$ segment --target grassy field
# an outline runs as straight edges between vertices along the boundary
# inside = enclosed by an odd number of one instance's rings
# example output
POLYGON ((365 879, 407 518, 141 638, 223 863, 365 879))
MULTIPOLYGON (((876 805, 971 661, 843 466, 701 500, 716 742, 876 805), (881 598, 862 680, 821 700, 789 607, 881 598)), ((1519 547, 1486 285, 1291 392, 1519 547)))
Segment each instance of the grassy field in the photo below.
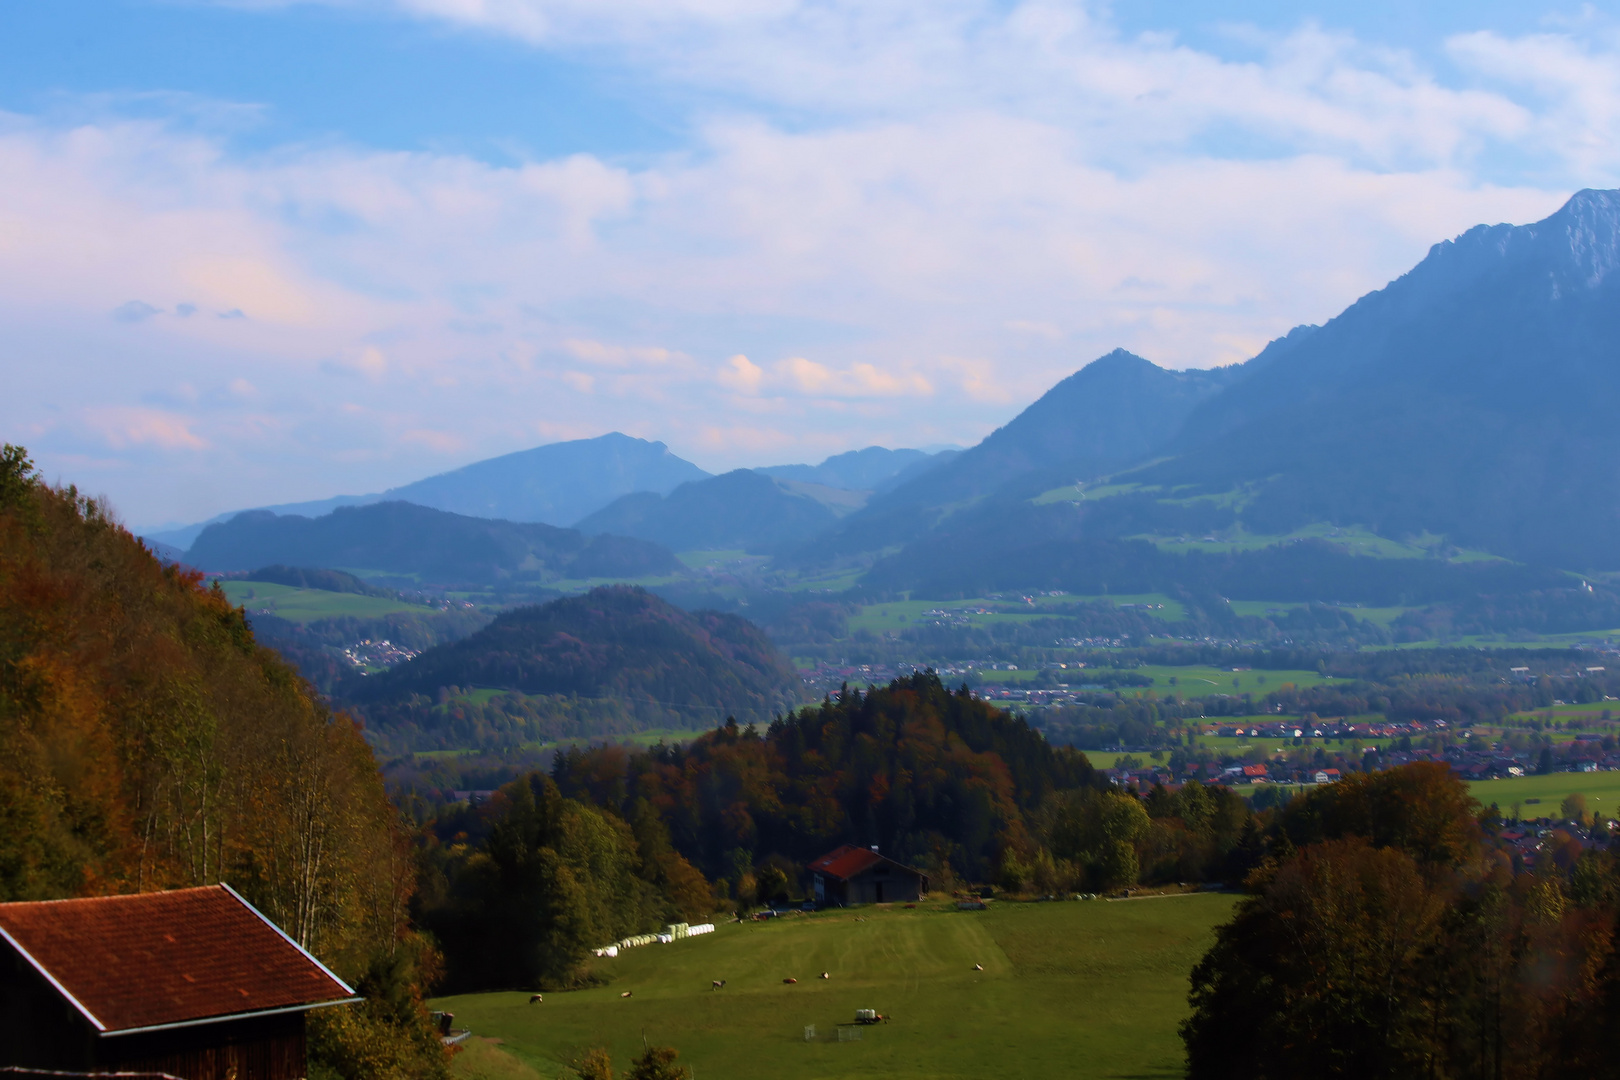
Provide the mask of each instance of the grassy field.
POLYGON ((433 1006, 455 1012, 457 1025, 501 1040, 501 1048, 550 1079, 591 1046, 607 1047, 621 1070, 647 1041, 675 1046, 698 1080, 827 1080, 844 1077, 923 1078, 1172 1077, 1182 1075, 1182 1051, 1175 1026, 1186 1013, 1187 976, 1236 902, 1229 895, 1199 894, 1139 900, 992 905, 987 912, 958 912, 949 904, 798 916, 767 924, 722 925, 712 936, 624 951, 618 959, 597 962, 609 986, 545 996, 545 1003, 531 1006, 522 992, 447 997, 433 1006), (836 1042, 837 1023, 851 1021, 858 1007, 893 1015, 892 1023, 862 1029, 860 1041, 836 1042), (814 1024, 818 1038, 806 1042, 805 1026, 814 1024), (719 977, 729 984, 717 993, 709 985, 719 977))
POLYGON ((1245 692, 1263 695, 1290 683, 1302 688, 1309 688, 1333 681, 1315 671, 1299 670, 1255 670, 1233 671, 1229 669, 1200 666, 1159 666, 1147 665, 1132 670, 1153 679, 1153 688, 1161 692, 1173 689, 1187 696, 1202 696, 1212 693, 1240 694, 1245 692))
MULTIPOLYGON (((538 753, 575 746, 581 747, 594 744, 611 743, 649 747, 661 742, 668 744, 687 743, 714 729, 657 728, 632 733, 604 735, 587 738, 523 744, 513 748, 518 751, 538 753)), ((417 751, 414 756, 420 759, 442 759, 472 756, 485 752, 477 749, 453 749, 449 750, 417 751)))
POLYGON ((337 616, 376 617, 401 612, 423 613, 429 610, 423 606, 379 597, 301 588, 255 581, 223 581, 221 585, 231 603, 247 608, 249 612, 265 610, 293 622, 304 623, 337 616))
POLYGON ((1609 819, 1620 817, 1620 771, 1588 773, 1550 773, 1545 775, 1470 783, 1471 794, 1486 806, 1494 802, 1509 817, 1515 803, 1521 804, 1520 815, 1525 818, 1557 816, 1560 803, 1568 794, 1579 793, 1585 796, 1590 811, 1599 812, 1609 819), (1540 799, 1539 804, 1524 804, 1527 799, 1540 799))
POLYGON ((1062 617, 1061 608, 1078 603, 1110 603, 1114 605, 1154 605, 1145 613, 1169 621, 1177 621, 1185 617, 1184 607, 1169 597, 1161 594, 1090 596, 1064 594, 1059 596, 1031 596, 1032 604, 1023 603, 1022 597, 1006 596, 1000 599, 980 598, 947 601, 927 600, 907 600, 868 605, 849 620, 850 631, 864 629, 877 633, 899 630, 919 622, 933 622, 922 615, 928 611, 946 611, 958 616, 965 615, 971 624, 988 625, 998 622, 1018 622, 1041 618, 1062 617))
POLYGON ((1545 720, 1550 718, 1562 722, 1573 720, 1582 721, 1602 721, 1606 712, 1609 720, 1620 716, 1620 702, 1612 701, 1599 702, 1547 706, 1545 708, 1514 714, 1509 718, 1509 722, 1522 724, 1535 719, 1545 720))

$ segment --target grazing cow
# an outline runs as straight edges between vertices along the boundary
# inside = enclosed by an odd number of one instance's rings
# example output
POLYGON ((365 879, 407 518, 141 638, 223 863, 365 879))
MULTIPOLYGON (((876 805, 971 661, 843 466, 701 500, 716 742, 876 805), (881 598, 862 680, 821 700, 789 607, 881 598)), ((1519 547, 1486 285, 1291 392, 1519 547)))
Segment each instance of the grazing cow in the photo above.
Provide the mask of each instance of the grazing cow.
POLYGON ((726 984, 726 980, 712 980, 712 990, 718 990, 723 988, 726 984))
POLYGON ((632 997, 632 991, 627 991, 621 992, 620 999, 626 999, 632 997))
POLYGON ((826 980, 830 979, 830 975, 827 971, 820 974, 819 979, 826 980))
POLYGON ((982 964, 974 964, 974 971, 984 971, 982 964))
POLYGON ((529 1004, 542 1003, 543 1001, 543 996, 539 993, 534 993, 529 999, 529 1004))
POLYGON ((790 977, 791 978, 785 978, 782 980, 784 984, 796 984, 798 980, 790 977))

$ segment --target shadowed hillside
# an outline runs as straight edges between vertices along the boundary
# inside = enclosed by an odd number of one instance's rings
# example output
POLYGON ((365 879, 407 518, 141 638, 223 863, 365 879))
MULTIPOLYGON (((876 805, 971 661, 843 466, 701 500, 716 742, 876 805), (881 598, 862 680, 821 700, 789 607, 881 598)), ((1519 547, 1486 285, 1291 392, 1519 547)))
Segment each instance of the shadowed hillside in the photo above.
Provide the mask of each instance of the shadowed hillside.
POLYGON ((399 501, 344 508, 314 519, 255 510, 206 528, 186 555, 188 563, 209 571, 245 570, 270 564, 312 567, 342 567, 418 577, 425 583, 541 582, 561 578, 636 577, 677 572, 681 566, 669 551, 647 542, 618 536, 586 536, 575 530, 462 516, 399 501))

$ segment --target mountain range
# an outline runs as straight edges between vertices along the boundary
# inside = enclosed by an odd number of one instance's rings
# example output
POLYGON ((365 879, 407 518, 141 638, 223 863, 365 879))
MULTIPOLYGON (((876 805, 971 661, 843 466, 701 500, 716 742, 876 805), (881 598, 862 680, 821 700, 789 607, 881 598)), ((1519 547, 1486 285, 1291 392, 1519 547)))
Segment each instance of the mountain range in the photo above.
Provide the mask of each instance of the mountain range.
MULTIPOLYGON (((349 496, 257 508, 278 516, 321 517, 341 508, 387 502, 403 502, 469 516, 567 526, 624 494, 643 491, 667 492, 679 484, 711 475, 699 467, 671 453, 666 445, 613 432, 596 438, 550 444, 489 459, 376 494, 349 496)), ((193 525, 142 531, 145 541, 187 550, 207 526, 228 522, 243 511, 233 511, 193 525)))
MULTIPOLYGON (((712 479, 710 473, 670 452, 665 444, 638 439, 615 432, 595 438, 550 444, 486 460, 376 494, 267 506, 256 509, 281 517, 321 518, 340 508, 401 501, 467 516, 559 526, 572 526, 626 495, 665 495, 680 485, 712 479)), ((929 451, 872 447, 826 458, 820 465, 795 464, 763 467, 756 472, 785 481, 785 488, 832 507, 835 517, 865 502, 836 492, 886 490, 955 455, 957 448, 929 451)), ((207 527, 227 522, 247 511, 232 511, 193 525, 139 530, 140 536, 159 557, 179 561, 207 527)))
MULTIPOLYGON (((627 537, 673 550, 745 550, 771 555, 781 573, 857 572, 871 590, 968 595, 986 588, 1115 589, 1106 579, 1163 589, 1176 582, 1275 601, 1454 596, 1485 589, 1562 589, 1620 564, 1620 308, 1620 191, 1582 191, 1551 217, 1527 226, 1480 226, 1434 247, 1416 267, 1321 326, 1300 326, 1243 364, 1207 371, 1169 371, 1120 349, 1087 363, 974 448, 952 455, 868 448, 812 466, 779 466, 712 477, 658 473, 666 483, 606 497, 576 522, 582 535, 627 537), (1392 558, 1408 560, 1405 568, 1371 565, 1392 558)), ((266 547, 250 563, 310 564, 266 547)), ((480 506, 505 505, 491 488, 480 506)))

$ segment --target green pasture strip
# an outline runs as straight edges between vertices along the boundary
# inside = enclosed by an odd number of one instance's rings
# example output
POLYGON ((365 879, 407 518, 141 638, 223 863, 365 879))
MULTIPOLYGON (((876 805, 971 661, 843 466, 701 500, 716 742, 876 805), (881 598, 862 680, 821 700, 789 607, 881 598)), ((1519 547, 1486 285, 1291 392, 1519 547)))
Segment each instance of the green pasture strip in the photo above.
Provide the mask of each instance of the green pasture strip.
POLYGON ((1602 701, 1587 703, 1576 703, 1546 706, 1541 708, 1519 712, 1508 717, 1508 722, 1521 724, 1536 719, 1546 719, 1549 712, 1555 720, 1577 719, 1586 720, 1601 720, 1604 713, 1610 713, 1610 719, 1620 718, 1620 701, 1602 701))
POLYGON ((828 574, 795 576, 789 579, 783 587, 789 592, 818 592, 832 594, 840 594, 854 588, 865 573, 864 569, 856 568, 828 574))
MULTIPOLYGON (((1150 690, 1162 697, 1173 693, 1184 698, 1205 697, 1215 694, 1240 695, 1247 692, 1260 697, 1291 684, 1302 689, 1331 683, 1336 681, 1315 671, 1249 669, 1240 671, 1201 665, 1146 665, 1117 669, 1101 666, 1080 668, 1072 666, 1050 671, 1060 683, 1077 688, 1116 674, 1132 674, 1152 678, 1151 687, 1119 686, 1118 691, 1128 696, 1144 694, 1150 690)), ((984 669, 978 671, 979 682, 989 684, 1014 684, 1034 681, 1047 670, 1030 667, 1011 671, 984 669)), ((1256 718, 1262 722, 1284 719, 1279 713, 1256 718)))
POLYGON ((1138 491, 1156 494, 1163 490, 1157 487, 1145 488, 1135 483, 1116 484, 1089 486, 1068 485, 1048 490, 1032 500, 1037 505, 1046 505, 1058 502, 1070 502, 1095 501, 1138 491))
POLYGON ((1021 595, 1006 595, 999 599, 981 597, 958 600, 899 600, 865 606, 848 621, 851 631, 865 629, 875 633, 900 630, 921 622, 925 624, 934 620, 923 619, 924 612, 941 610, 954 615, 966 615, 971 624, 986 625, 994 622, 1025 621, 1037 618, 1063 617, 1062 607, 1075 604, 1142 605, 1164 605, 1143 612, 1168 621, 1179 621, 1185 617, 1185 608, 1167 595, 1157 593, 1107 596, 1093 596, 1064 594, 1057 596, 1029 593, 1032 604, 1025 604, 1021 595))
MULTIPOLYGON (((577 746, 598 745, 609 743, 621 744, 626 743, 643 747, 652 746, 661 741, 667 744, 689 742, 715 729, 656 728, 636 732, 595 736, 564 740, 525 743, 512 748, 519 752, 543 752, 577 746)), ((476 755, 487 752, 476 747, 444 750, 416 751, 413 756, 419 759, 449 759, 476 755)))
POLYGON ((1514 803, 1521 803, 1520 814, 1522 818, 1557 817, 1560 803, 1568 794, 1579 793, 1585 796, 1589 812, 1601 812, 1606 818, 1620 817, 1620 771, 1587 773, 1569 773, 1563 772, 1517 778, 1473 782, 1469 785, 1471 794, 1484 805, 1495 803, 1505 815, 1512 816, 1514 803), (1540 804, 1524 804, 1526 799, 1540 799, 1540 804))
POLYGON ((1143 613, 1168 622, 1178 622, 1186 619, 1186 610, 1184 605, 1165 594, 1159 593, 1112 595, 1104 596, 1077 596, 1062 598, 1070 601, 1094 603, 1107 603, 1117 607, 1129 604, 1139 606, 1150 605, 1143 613))
MULTIPOLYGON (((1217 693, 1235 694, 1250 693, 1260 696, 1280 689, 1287 683, 1305 689, 1335 681, 1315 671, 1301 670, 1270 670, 1254 669, 1239 671, 1210 666, 1192 666, 1146 665, 1128 670, 1153 678, 1153 689, 1160 693, 1172 690, 1185 697, 1202 697, 1217 693)), ((1071 685, 1077 680, 1069 678, 1071 685)))
MULTIPOLYGON (((1519 649, 1565 649, 1585 642, 1600 640, 1594 636, 1597 632, 1569 636, 1565 638, 1545 637, 1529 640, 1517 640, 1509 641, 1498 635, 1467 635, 1444 641, 1432 639, 1383 645, 1365 645, 1361 648, 1366 651, 1399 650, 1409 651, 1442 648, 1460 648, 1471 647, 1483 650, 1493 650, 1506 648, 1519 649)), ((1357 611, 1364 609, 1346 609, 1357 611)))
POLYGON ((230 603, 253 611, 266 610, 281 618, 300 623, 341 616, 368 618, 403 612, 422 614, 433 610, 424 606, 386 598, 295 587, 262 582, 233 580, 220 583, 230 603))
POLYGON ((609 1049, 616 1070, 624 1070, 647 1042, 674 1046, 700 1080, 825 1080, 890 1077, 984 1080, 988 1078, 1180 1076, 1184 1057, 1176 1026, 1186 1013, 1190 969, 1213 942, 1214 927, 1229 918, 1235 898, 1214 893, 1151 899, 1033 904, 993 903, 988 911, 962 912, 949 903, 928 902, 914 910, 866 908, 758 923, 728 924, 701 938, 625 950, 617 959, 594 961, 594 971, 612 981, 605 987, 546 995, 540 1005, 521 992, 463 995, 434 1002, 475 1034, 500 1038, 502 1049, 551 1078, 593 1045, 609 1049), (876 1009, 892 1021, 861 1029, 859 1041, 837 1042, 837 1024, 850 1022, 860 1008, 876 1009), (816 1041, 805 1041, 806 1026, 815 1025, 816 1041))
POLYGON ((734 550, 696 550, 676 553, 676 557, 691 570, 699 570, 714 567, 722 567, 747 560, 763 562, 763 557, 749 555, 747 551, 740 549, 734 550))

